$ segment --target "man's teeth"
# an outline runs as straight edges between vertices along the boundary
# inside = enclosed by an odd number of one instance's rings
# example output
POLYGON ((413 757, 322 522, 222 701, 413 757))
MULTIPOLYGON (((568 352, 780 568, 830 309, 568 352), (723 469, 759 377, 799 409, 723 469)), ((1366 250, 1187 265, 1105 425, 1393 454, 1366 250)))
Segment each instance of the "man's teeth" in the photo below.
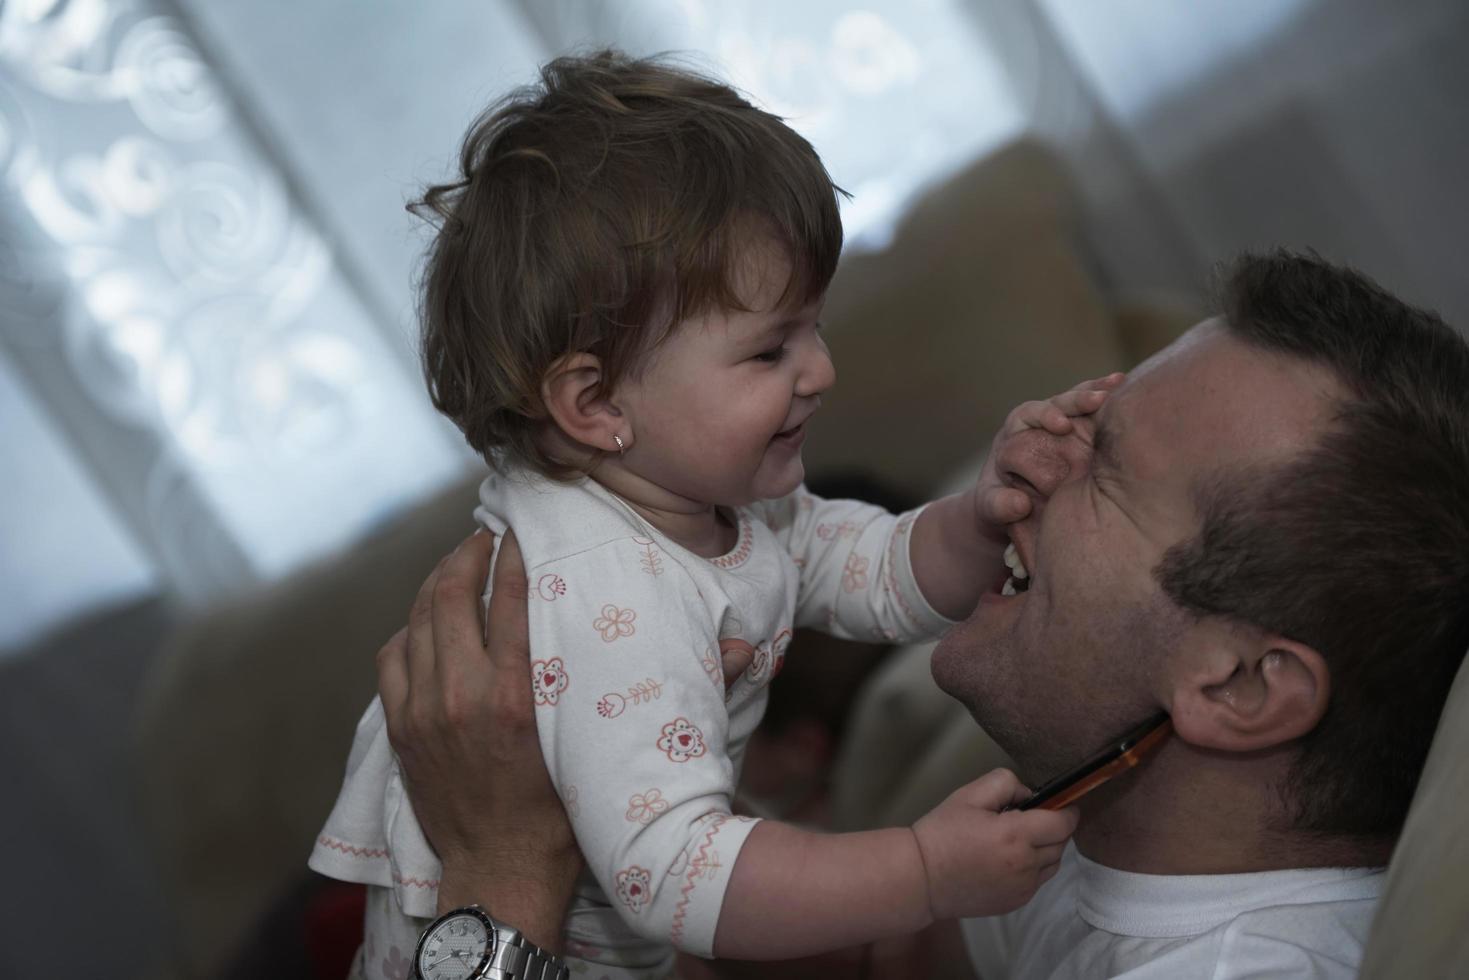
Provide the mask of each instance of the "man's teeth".
POLYGON ((1003 558, 1006 565, 1011 571, 1013 578, 1017 580, 1026 580, 1029 574, 1019 555, 1015 546, 1012 542, 1005 550, 1003 558))
POLYGON ((1013 577, 1006 581, 1003 586, 1000 595, 1010 597, 1018 594, 1013 577))

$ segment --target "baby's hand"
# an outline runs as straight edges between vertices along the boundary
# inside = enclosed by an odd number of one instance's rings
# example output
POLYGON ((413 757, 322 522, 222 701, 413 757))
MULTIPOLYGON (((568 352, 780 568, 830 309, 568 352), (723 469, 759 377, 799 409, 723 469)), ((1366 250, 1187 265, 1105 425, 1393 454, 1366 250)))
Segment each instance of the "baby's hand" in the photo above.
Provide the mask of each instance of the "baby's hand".
POLYGON ((994 440, 975 488, 974 499, 979 525, 985 536, 1001 544, 1009 543, 1007 526, 1023 519, 1031 513, 1032 501, 1025 491, 1005 484, 997 463, 1008 440, 1029 429, 1042 429, 1054 435, 1065 436, 1077 430, 1077 420, 1098 411, 1108 395, 1125 377, 1121 372, 1086 381, 1047 400, 1025 402, 1010 412, 994 440))
POLYGON ((934 919, 995 915, 1010 911, 1028 902, 1039 886, 1055 874, 1066 843, 1077 826, 1079 815, 1075 808, 1058 811, 1035 810, 999 812, 1004 806, 1024 800, 1030 794, 1011 771, 999 768, 960 788, 912 826, 927 876, 929 907, 934 919))

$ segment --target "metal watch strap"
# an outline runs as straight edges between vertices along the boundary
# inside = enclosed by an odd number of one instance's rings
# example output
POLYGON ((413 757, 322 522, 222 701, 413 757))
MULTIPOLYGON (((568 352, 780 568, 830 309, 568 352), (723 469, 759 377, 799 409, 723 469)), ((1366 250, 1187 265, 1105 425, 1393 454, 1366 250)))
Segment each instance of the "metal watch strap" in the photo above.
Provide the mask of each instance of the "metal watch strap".
POLYGON ((496 944, 496 949, 488 968, 491 977, 502 977, 508 980, 569 980, 569 969, 559 958, 526 940, 518 931, 502 928, 503 932, 496 944))

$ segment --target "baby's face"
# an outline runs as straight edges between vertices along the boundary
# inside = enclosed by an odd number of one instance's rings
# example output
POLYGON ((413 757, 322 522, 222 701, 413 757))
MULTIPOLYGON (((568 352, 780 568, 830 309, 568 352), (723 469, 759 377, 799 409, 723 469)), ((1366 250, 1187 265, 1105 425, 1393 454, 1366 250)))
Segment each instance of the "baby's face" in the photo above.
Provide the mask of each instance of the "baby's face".
POLYGON ((782 496, 794 490, 804 478, 801 450, 808 422, 820 405, 820 395, 835 381, 835 370, 817 327, 823 297, 799 309, 775 309, 791 270, 781 249, 769 248, 752 255, 738 288, 753 311, 719 310, 682 321, 636 378, 619 383, 617 401, 629 418, 637 443, 625 463, 641 477, 687 499, 716 505, 737 505, 782 496))

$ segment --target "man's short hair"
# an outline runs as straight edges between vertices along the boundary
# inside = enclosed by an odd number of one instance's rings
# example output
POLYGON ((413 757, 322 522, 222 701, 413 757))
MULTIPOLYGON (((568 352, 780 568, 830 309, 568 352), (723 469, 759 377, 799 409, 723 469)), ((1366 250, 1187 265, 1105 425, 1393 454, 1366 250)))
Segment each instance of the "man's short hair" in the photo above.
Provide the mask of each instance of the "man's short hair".
POLYGON ((1223 279, 1222 308, 1230 334, 1257 348, 1303 359, 1331 369, 1347 393, 1315 448, 1265 473, 1222 474, 1200 492, 1203 520, 1199 535, 1170 549, 1156 571, 1163 588, 1176 603, 1197 614, 1229 617, 1312 646, 1324 656, 1331 672, 1331 698, 1321 723, 1303 738, 1283 794, 1294 828, 1323 834, 1392 837, 1401 829, 1449 689, 1469 645, 1469 345, 1435 314, 1406 304, 1361 274, 1309 255, 1279 251, 1241 257, 1223 279))
POLYGON ((680 320, 716 309, 743 309, 736 281, 744 261, 767 240, 785 248, 792 270, 780 305, 797 307, 825 292, 843 244, 837 189, 811 145, 775 115, 755 107, 724 83, 661 58, 635 59, 608 49, 583 56, 557 58, 542 67, 538 83, 513 92, 475 120, 464 140, 456 179, 430 188, 409 208, 439 224, 424 266, 420 295, 424 372, 435 406, 460 427, 468 443, 482 455, 497 450, 551 475, 570 475, 567 467, 548 457, 535 437, 546 417, 539 390, 545 373, 563 355, 586 351, 601 358, 601 389, 611 391, 680 320))

